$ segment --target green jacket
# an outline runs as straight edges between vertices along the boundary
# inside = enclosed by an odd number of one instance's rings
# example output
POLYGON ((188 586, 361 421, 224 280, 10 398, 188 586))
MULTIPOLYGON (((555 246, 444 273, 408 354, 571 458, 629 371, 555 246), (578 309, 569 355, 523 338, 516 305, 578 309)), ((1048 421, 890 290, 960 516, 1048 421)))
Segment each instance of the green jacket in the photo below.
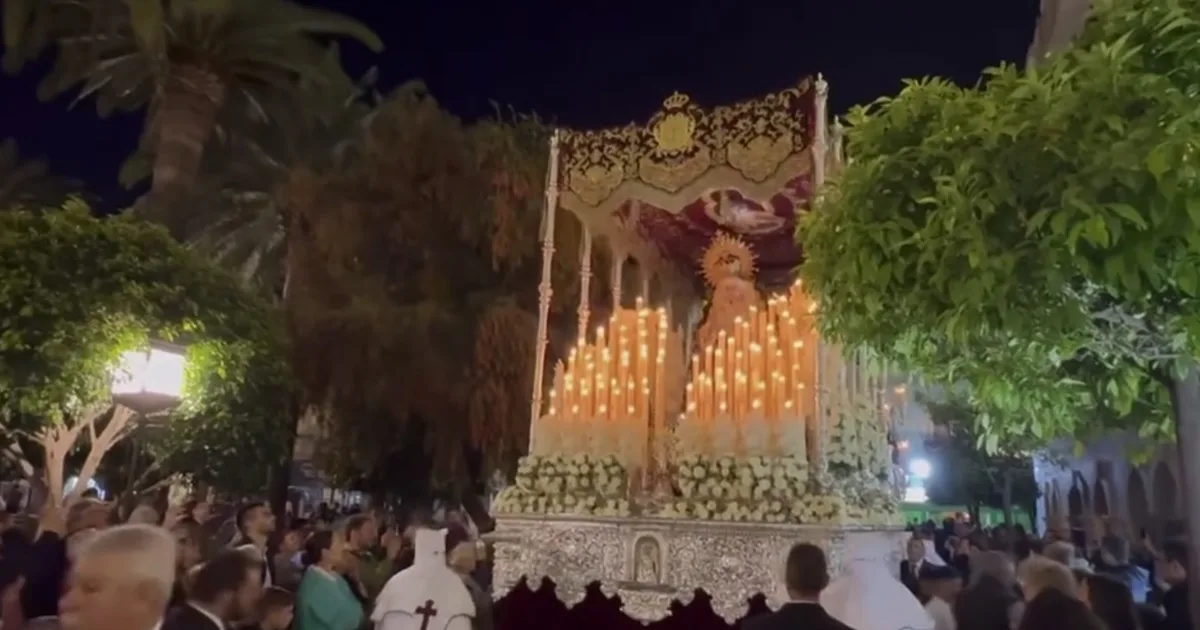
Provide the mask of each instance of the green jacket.
POLYGON ((358 630, 364 621, 364 612, 362 606, 351 590, 349 584, 341 576, 329 573, 317 567, 309 567, 302 578, 295 600, 295 617, 293 626, 294 630, 358 630))

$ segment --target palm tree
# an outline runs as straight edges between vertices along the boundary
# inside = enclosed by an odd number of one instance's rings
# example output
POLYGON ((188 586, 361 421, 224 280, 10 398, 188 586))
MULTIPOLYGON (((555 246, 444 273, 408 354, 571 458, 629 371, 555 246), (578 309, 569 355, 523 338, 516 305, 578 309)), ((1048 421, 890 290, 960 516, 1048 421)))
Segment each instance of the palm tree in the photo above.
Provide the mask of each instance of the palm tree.
POLYGON ((1041 62, 1045 57, 1065 49, 1082 31, 1091 11, 1091 2, 1087 0, 1041 0, 1041 10, 1034 37, 1027 55, 1027 65, 1031 66, 1041 62))
MULTIPOLYGON (((182 226, 181 237, 191 246, 236 269, 247 283, 258 285, 280 298, 288 276, 285 261, 287 239, 283 188, 291 182, 330 170, 346 156, 372 121, 379 96, 374 90, 376 74, 374 68, 356 81, 344 74, 337 48, 332 47, 322 62, 329 81, 322 85, 300 85, 311 94, 307 101, 307 110, 279 110, 294 114, 271 124, 221 136, 206 155, 197 188, 184 200, 188 221, 182 226)), ((228 119, 223 125, 233 130, 244 124, 228 119)))
POLYGON ((12 138, 0 141, 0 210, 59 208, 69 197, 83 195, 83 186, 79 181, 51 174, 46 162, 41 159, 22 159, 16 142, 12 138))
POLYGON ((331 12, 305 7, 287 0, 5 0, 4 9, 5 69, 14 72, 51 45, 57 47, 56 65, 39 87, 39 96, 47 99, 79 86, 78 99, 94 98, 100 116, 148 107, 142 146, 153 156, 152 191, 155 195, 189 189, 194 183, 205 147, 227 110, 238 110, 259 121, 273 120, 280 109, 303 105, 297 90, 302 83, 329 83, 320 38, 345 37, 357 40, 378 53, 384 47, 376 34, 359 21, 331 12))

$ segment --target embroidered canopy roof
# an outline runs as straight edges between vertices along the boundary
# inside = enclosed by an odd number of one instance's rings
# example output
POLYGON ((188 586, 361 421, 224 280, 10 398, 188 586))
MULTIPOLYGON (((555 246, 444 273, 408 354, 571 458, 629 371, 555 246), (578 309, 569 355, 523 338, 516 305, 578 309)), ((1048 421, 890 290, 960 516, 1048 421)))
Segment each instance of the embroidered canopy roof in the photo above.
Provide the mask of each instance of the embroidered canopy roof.
POLYGON ((697 272, 700 256, 713 237, 722 231, 736 234, 753 248, 758 258, 760 284, 786 287, 800 256, 794 240, 795 217, 807 207, 811 194, 816 91, 807 78, 798 85, 758 99, 705 110, 680 93, 673 94, 647 123, 594 131, 561 130, 559 164, 560 205, 574 212, 597 234, 612 236, 632 232, 655 246, 661 256, 689 272, 697 272))

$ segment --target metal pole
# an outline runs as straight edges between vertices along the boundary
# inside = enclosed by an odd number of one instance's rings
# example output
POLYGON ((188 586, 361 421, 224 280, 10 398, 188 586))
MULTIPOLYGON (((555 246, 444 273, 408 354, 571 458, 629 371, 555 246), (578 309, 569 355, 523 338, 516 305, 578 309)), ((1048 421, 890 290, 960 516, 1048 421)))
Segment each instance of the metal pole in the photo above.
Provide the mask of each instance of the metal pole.
POLYGON ((578 311, 578 337, 582 340, 586 340, 590 317, 590 283, 592 276, 591 264, 592 254, 592 237, 588 226, 583 223, 582 232, 582 244, 580 274, 581 278, 578 311))
MULTIPOLYGON (((821 473, 827 466, 826 450, 827 444, 828 398, 826 390, 828 350, 821 339, 819 329, 816 325, 816 319, 819 315, 819 305, 814 314, 814 323, 816 349, 814 353, 815 363, 816 399, 815 444, 810 448, 814 457, 811 461, 821 473)), ((810 209, 814 206, 821 193, 825 178, 825 171, 827 144, 827 101, 828 85, 819 73, 815 85, 814 115, 815 119, 815 135, 812 146, 813 162, 813 183, 810 202, 810 209)))
POLYGON ((547 338, 548 318, 552 294, 551 277, 554 247, 555 221, 558 197, 559 144, 560 132, 556 128, 550 140, 550 160, 545 194, 546 198, 544 228, 542 239, 542 271, 539 289, 539 317, 537 333, 537 341, 530 415, 530 450, 532 450, 536 424, 540 416, 543 394, 545 359, 548 342, 547 338))

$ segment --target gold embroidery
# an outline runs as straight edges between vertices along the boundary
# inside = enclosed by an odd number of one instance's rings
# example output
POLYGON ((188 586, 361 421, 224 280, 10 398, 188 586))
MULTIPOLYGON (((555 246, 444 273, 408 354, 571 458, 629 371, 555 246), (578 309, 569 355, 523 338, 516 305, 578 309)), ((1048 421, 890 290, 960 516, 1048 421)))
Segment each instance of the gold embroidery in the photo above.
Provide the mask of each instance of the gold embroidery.
POLYGON ((692 156, 671 161, 656 160, 653 156, 643 156, 639 162, 638 174, 645 183, 672 193, 676 192, 699 178, 713 165, 708 148, 699 148, 692 156))
POLYGON ((605 206, 614 195, 632 199, 633 190, 647 187, 672 194, 691 188, 711 173, 720 173, 722 179, 731 168, 749 183, 759 184, 778 176, 779 168, 787 168, 797 155, 807 150, 811 140, 809 129, 813 100, 811 82, 806 79, 797 86, 754 100, 704 111, 685 95, 677 93, 666 99, 660 111, 644 125, 631 125, 591 132, 564 130, 561 146, 562 188, 588 207, 605 206), (634 185, 630 190, 620 193, 625 185, 634 185))
POLYGON ((696 122, 690 110, 699 110, 695 106, 689 107, 690 98, 677 92, 664 102, 664 110, 651 120, 649 127, 656 143, 654 153, 659 156, 674 156, 691 151, 694 147, 694 133, 696 129, 696 122))
POLYGON ((764 135, 753 136, 747 145, 737 141, 730 142, 727 149, 728 155, 728 163, 742 173, 746 178, 756 182, 764 181, 774 173, 780 164, 793 152, 790 137, 783 137, 773 140, 764 135))

